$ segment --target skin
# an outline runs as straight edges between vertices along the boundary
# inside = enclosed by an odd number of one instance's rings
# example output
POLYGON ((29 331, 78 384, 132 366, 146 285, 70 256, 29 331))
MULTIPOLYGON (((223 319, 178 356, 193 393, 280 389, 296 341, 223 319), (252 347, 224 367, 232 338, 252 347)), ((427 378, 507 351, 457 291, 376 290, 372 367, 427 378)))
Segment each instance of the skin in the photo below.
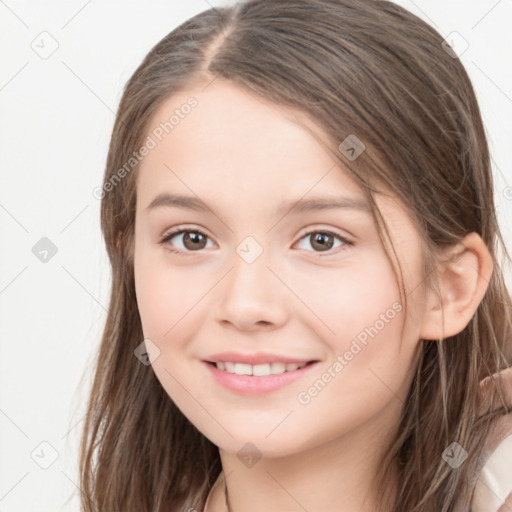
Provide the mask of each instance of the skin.
MULTIPOLYGON (((351 209, 328 210, 298 214, 276 213, 281 202, 316 196, 342 196, 364 200, 363 192, 298 122, 299 113, 268 102, 227 81, 217 79, 205 89, 197 86, 169 97, 152 117, 150 128, 164 121, 192 95, 199 103, 142 161, 138 170, 134 257, 136 293, 145 338, 149 338, 161 351, 151 365, 166 392, 198 430, 219 447, 231 511, 368 511, 376 507, 374 478, 383 450, 394 434, 412 376, 422 340, 454 335, 466 326, 482 298, 492 271, 491 258, 478 234, 471 234, 449 252, 457 256, 438 268, 446 322, 442 326, 438 296, 424 286, 421 276, 421 239, 405 209, 392 196, 378 195, 376 200, 386 220, 403 269, 409 310, 397 312, 307 405, 298 401, 298 394, 305 391, 349 349, 353 340, 400 300, 399 289, 370 213, 351 209), (261 396, 244 396, 216 384, 201 362, 214 352, 231 351, 265 351, 322 361, 313 375, 261 396), (199 212, 173 207, 145 209, 161 191, 202 198, 214 211, 199 212), (164 245, 158 243, 175 226, 201 230, 209 238, 201 250, 178 234, 164 245), (306 234, 328 230, 353 242, 351 246, 331 237, 334 247, 323 253, 306 234), (250 234, 264 251, 253 263, 247 263, 235 249, 250 234), (248 441, 257 447, 262 458, 249 468, 236 455, 248 441), (174 247, 181 255, 168 251, 174 247)), ((220 487, 212 493, 211 511, 224 510, 220 487)), ((389 473, 389 492, 394 495, 396 484, 393 471, 389 473)))

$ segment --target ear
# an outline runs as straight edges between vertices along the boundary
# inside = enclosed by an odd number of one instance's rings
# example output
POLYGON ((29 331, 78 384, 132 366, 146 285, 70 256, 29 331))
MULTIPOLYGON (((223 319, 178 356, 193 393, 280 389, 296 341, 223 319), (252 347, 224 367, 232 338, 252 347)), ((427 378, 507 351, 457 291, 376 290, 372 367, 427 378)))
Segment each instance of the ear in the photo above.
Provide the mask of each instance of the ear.
POLYGON ((441 296, 441 300, 436 292, 429 288, 427 292, 426 309, 424 313, 420 337, 427 340, 436 340, 453 336, 459 333, 467 326, 477 309, 484 296, 489 284, 493 269, 492 258, 484 242, 476 232, 472 232, 463 238, 461 242, 455 246, 443 251, 438 260, 437 271, 438 280, 441 296), (442 315, 444 308, 444 326, 442 315))

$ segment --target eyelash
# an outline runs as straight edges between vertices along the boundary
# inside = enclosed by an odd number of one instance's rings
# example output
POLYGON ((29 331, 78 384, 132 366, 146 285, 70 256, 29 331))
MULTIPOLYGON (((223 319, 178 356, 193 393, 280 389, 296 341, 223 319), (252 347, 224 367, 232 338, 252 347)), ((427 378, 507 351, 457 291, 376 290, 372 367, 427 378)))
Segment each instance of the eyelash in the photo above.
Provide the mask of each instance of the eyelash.
MULTIPOLYGON (((189 229, 179 228, 165 235, 159 242, 160 246, 166 244, 176 235, 188 232, 194 233, 198 233, 207 238, 211 238, 199 229, 189 229)), ((313 234, 318 233, 329 235, 331 235, 340 240, 344 245, 349 247, 355 244, 339 234, 325 230, 313 230, 302 235, 299 241, 313 234)), ((169 246, 165 248, 172 253, 181 256, 185 256, 189 253, 199 252, 201 251, 187 251, 177 250, 169 246)), ((327 257, 336 255, 338 253, 330 254, 322 254, 321 252, 313 251, 307 251, 317 253, 321 257, 327 257)))

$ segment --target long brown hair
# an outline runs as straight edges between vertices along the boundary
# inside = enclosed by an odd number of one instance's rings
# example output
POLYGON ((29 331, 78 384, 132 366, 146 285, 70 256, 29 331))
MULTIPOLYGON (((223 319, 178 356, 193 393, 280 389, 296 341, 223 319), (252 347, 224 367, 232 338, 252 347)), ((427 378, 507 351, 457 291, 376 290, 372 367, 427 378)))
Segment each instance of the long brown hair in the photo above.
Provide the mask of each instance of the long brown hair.
MULTIPOLYGON (((399 482, 395 512, 444 512, 469 509, 475 468, 479 468, 482 445, 493 417, 508 411, 498 386, 484 417, 477 417, 480 380, 512 365, 512 301, 504 283, 502 266, 511 261, 498 227, 493 196, 493 181, 488 145, 473 87, 461 61, 443 47, 441 35, 419 18, 391 2, 372 0, 247 0, 229 7, 207 9, 181 24, 153 47, 125 86, 114 125, 106 165, 101 206, 101 226, 112 269, 112 285, 107 319, 98 353, 81 442, 80 463, 81 504, 83 512, 141 512, 202 510, 207 496, 221 469, 218 449, 194 427, 169 398, 149 366, 143 365, 133 354, 144 338, 134 288, 133 255, 137 165, 127 170, 125 164, 146 139, 149 120, 164 100, 177 91, 222 77, 280 106, 293 107, 315 122, 326 136, 318 138, 336 162, 345 167, 371 199, 377 185, 392 191, 411 213, 424 242, 424 283, 435 286, 436 252, 459 242, 463 236, 474 231, 481 236, 493 258, 494 270, 486 293, 470 323, 455 337, 433 341, 422 340, 419 360, 396 437, 383 462, 379 489, 384 489, 386 466, 398 460, 399 482), (440 456, 454 439, 469 453, 468 459, 455 471, 440 456), (338 150, 339 143, 354 133, 367 149, 353 162, 338 150), (497 261, 500 247, 504 262, 497 261)), ((389 239, 385 221, 372 201, 373 214, 383 242, 389 239)), ((401 293, 406 293, 398 270, 401 293)), ((386 252, 394 266, 397 260, 386 252)))

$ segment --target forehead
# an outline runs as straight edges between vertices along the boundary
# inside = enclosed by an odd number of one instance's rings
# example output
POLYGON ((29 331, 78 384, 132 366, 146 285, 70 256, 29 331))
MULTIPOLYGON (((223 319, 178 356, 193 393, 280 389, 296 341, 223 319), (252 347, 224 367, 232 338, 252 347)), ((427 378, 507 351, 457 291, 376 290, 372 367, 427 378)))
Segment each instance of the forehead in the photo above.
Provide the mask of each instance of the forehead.
POLYGON ((168 187, 174 191, 219 193, 219 201, 225 195, 262 194, 267 202, 288 192, 293 196, 301 197, 309 193, 343 193, 363 197, 362 191, 344 169, 340 167, 314 137, 303 127, 302 122, 319 134, 319 128, 301 112, 273 104, 225 80, 216 80, 206 88, 191 88, 174 94, 165 100, 148 123, 146 135, 152 138, 155 146, 141 162, 138 171, 138 197, 145 197, 162 191, 162 187, 168 187))

